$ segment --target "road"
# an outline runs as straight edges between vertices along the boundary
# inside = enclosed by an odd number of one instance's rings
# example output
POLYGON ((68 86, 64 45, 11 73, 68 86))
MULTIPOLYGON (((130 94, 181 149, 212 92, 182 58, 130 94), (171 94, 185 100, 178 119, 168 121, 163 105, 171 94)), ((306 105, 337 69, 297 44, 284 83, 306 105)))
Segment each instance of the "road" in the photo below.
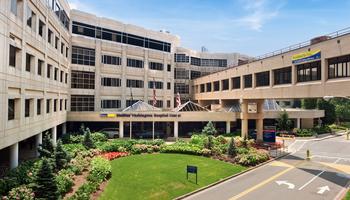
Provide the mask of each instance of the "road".
POLYGON ((237 177, 228 180, 224 182, 186 198, 186 200, 233 200, 237 199, 248 200, 272 200, 274 199, 293 200, 297 199, 302 200, 339 199, 341 195, 346 189, 350 182, 350 141, 345 139, 345 136, 341 136, 318 141, 314 140, 295 140, 289 147, 291 154, 281 159, 269 163, 263 166, 237 177), (307 149, 309 149, 312 157, 309 161, 305 159, 307 149))

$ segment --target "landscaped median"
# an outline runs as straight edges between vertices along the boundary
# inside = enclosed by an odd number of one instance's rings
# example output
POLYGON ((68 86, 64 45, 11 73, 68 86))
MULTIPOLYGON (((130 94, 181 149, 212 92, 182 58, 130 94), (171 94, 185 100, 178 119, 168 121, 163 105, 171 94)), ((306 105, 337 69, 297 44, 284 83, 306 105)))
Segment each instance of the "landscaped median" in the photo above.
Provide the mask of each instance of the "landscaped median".
POLYGON ((87 129, 83 128, 81 134, 67 134, 62 139, 63 145, 60 140, 54 148, 49 138, 45 135, 38 160, 23 163, 17 169, 10 171, 4 179, 0 179, 0 195, 4 195, 3 199, 17 199, 21 195, 27 197, 22 199, 31 199, 39 197, 53 199, 85 200, 92 199, 171 199, 196 190, 241 172, 248 168, 269 160, 268 152, 256 149, 253 141, 237 137, 228 139, 222 136, 215 136, 205 134, 193 135, 188 142, 180 140, 172 144, 167 144, 162 140, 128 140, 116 139, 108 140, 103 133, 92 133, 87 129), (188 181, 186 177, 186 168, 188 164, 198 167, 198 184, 195 183, 195 177, 191 176, 188 181), (50 183, 50 188, 45 190, 41 189, 50 183))

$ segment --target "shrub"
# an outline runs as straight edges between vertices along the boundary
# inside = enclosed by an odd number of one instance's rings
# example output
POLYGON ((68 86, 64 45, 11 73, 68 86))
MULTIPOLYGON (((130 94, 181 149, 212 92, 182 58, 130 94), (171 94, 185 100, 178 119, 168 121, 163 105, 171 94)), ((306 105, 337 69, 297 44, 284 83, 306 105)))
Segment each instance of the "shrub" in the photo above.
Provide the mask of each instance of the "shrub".
POLYGON ((213 148, 214 144, 213 140, 213 136, 209 135, 206 139, 205 142, 204 147, 207 149, 211 150, 213 148))
POLYGON ((241 136, 241 131, 234 131, 236 132, 226 133, 222 134, 223 137, 232 137, 241 136))
POLYGON ((190 143, 195 145, 204 146, 205 142, 205 141, 207 138, 207 136, 202 134, 198 134, 196 135, 192 135, 191 138, 190 143))
POLYGON ((151 145, 140 144, 136 144, 132 146, 131 153, 134 154, 147 153, 148 151, 148 147, 151 145))
POLYGON ((86 149, 91 149, 95 148, 95 145, 91 138, 91 133, 89 129, 90 128, 86 128, 86 130, 84 136, 83 144, 86 149))
POLYGON ((59 195, 56 181, 53 172, 52 174, 52 169, 49 162, 46 158, 44 158, 37 174, 35 179, 33 188, 35 195, 36 198, 41 198, 50 200, 54 200, 58 199, 59 195))
POLYGON ((8 196, 7 196, 2 199, 7 200, 34 200, 34 192, 30 188, 25 185, 21 185, 21 186, 13 188, 9 193, 8 196))
POLYGON ((249 152, 250 153, 242 154, 238 154, 236 157, 236 162, 241 165, 246 166, 253 166, 266 161, 269 159, 269 155, 268 155, 267 151, 263 150, 250 149, 249 152))
POLYGON ((212 151, 210 149, 204 148, 203 150, 202 148, 201 155, 206 156, 208 157, 212 155, 212 151))
POLYGON ((312 130, 318 134, 320 134, 331 133, 332 131, 330 127, 328 126, 315 126, 312 130))
POLYGON ((61 139, 63 144, 75 144, 82 143, 83 141, 84 135, 80 135, 79 133, 68 133, 61 136, 63 137, 61 139))
POLYGON ((39 145, 38 151, 40 155, 39 157, 42 158, 52 158, 52 157, 54 154, 54 147, 48 133, 45 133, 44 135, 43 133, 42 144, 39 145))
POLYGON ((75 144, 66 144, 62 145, 63 149, 68 153, 69 157, 73 158, 76 157, 77 154, 83 151, 86 151, 86 149, 81 143, 77 144, 73 143, 75 144))
POLYGON ((228 156, 233 157, 235 157, 237 152, 236 153, 236 148, 234 138, 231 138, 228 148, 227 152, 228 154, 228 156))
POLYGON ((185 154, 198 155, 202 155, 203 152, 202 151, 203 148, 197 145, 190 144, 181 142, 177 142, 177 143, 170 145, 165 145, 161 146, 160 152, 163 153, 178 153, 185 154))
POLYGON ((129 153, 127 152, 108 152, 110 153, 105 153, 101 155, 102 157, 109 160, 113 160, 120 157, 124 157, 129 155, 129 153))
POLYGON ((68 193, 71 189, 74 184, 72 179, 71 176, 73 176, 73 172, 69 170, 62 170, 57 174, 56 179, 56 180, 58 191, 63 197, 64 195, 64 194, 68 193))
POLYGON ((94 142, 104 142, 108 140, 107 136, 105 134, 98 132, 94 132, 96 133, 91 133, 91 137, 94 142))
POLYGON ((112 168, 108 160, 104 158, 100 157, 96 157, 92 159, 91 164, 91 170, 88 177, 88 180, 92 182, 96 182, 98 183, 102 182, 110 177, 112 170, 112 168))
POLYGON ((311 129, 297 129, 296 132, 296 136, 301 137, 310 137, 316 135, 316 132, 311 129))
POLYGON ((56 170, 60 170, 64 168, 68 164, 69 160, 70 160, 68 155, 66 151, 64 150, 62 146, 62 142, 59 140, 55 149, 55 153, 54 155, 56 170))
POLYGON ((97 190, 98 186, 98 183, 88 182, 86 183, 85 183, 81 186, 78 189, 74 195, 67 199, 70 200, 90 200, 90 195, 97 190))
POLYGON ((217 133, 217 131, 214 126, 212 122, 210 122, 212 121, 208 122, 206 126, 203 128, 202 133, 206 135, 216 135, 217 133))

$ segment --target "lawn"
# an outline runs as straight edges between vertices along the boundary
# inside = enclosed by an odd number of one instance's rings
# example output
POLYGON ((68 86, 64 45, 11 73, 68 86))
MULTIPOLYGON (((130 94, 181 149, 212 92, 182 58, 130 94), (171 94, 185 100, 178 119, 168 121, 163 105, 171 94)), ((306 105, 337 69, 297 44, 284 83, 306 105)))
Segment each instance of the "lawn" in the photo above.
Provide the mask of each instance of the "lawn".
POLYGON ((347 194, 344 199, 345 200, 350 200, 350 189, 347 193, 347 194))
POLYGON ((112 161, 112 177, 101 196, 99 200, 119 199, 117 200, 130 199, 136 200, 139 199, 172 199, 224 178, 242 171, 246 169, 245 167, 234 165, 224 162, 204 157, 198 156, 174 154, 149 154, 145 155, 138 155, 121 158, 112 161), (195 175, 190 176, 190 181, 186 180, 186 165, 193 165, 198 166, 198 184, 195 184, 195 175))

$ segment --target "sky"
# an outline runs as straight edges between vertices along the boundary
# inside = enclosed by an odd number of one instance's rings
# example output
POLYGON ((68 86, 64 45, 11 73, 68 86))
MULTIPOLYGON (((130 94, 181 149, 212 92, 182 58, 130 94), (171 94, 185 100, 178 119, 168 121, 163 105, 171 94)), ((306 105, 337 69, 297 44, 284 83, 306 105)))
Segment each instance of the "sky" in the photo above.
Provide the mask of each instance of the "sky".
POLYGON ((199 50, 204 46, 211 52, 224 52, 228 53, 237 52, 252 56, 257 56, 301 42, 307 41, 314 37, 331 33, 344 28, 350 27, 350 0, 67 0, 72 8, 92 13, 98 16, 114 19, 125 23, 132 24, 156 31, 166 30, 173 34, 180 36, 182 47, 199 50))

